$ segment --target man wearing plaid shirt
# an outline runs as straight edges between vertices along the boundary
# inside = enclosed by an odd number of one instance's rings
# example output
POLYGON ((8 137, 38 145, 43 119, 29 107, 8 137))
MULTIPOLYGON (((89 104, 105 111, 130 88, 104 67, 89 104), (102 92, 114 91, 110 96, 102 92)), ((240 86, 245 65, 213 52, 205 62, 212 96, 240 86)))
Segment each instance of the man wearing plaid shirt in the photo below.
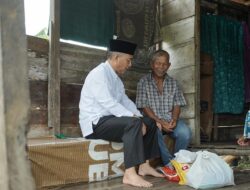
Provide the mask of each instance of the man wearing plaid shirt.
POLYGON ((161 170, 166 176, 170 180, 174 181, 178 181, 178 177, 175 171, 171 165, 170 160, 174 158, 169 152, 165 144, 164 137, 163 135, 168 134, 175 139, 175 147, 174 152, 177 152, 182 149, 186 149, 190 141, 191 137, 191 132, 190 128, 186 125, 184 121, 179 119, 179 116, 181 111, 180 107, 186 105, 186 102, 182 92, 175 79, 171 78, 167 73, 168 70, 171 64, 169 61, 169 53, 163 50, 158 50, 152 55, 151 62, 152 73, 148 74, 142 78, 140 80, 137 86, 137 92, 136 103, 137 107, 143 111, 143 113, 151 118, 156 122, 158 129, 158 143, 160 148, 161 156, 164 166, 161 170))

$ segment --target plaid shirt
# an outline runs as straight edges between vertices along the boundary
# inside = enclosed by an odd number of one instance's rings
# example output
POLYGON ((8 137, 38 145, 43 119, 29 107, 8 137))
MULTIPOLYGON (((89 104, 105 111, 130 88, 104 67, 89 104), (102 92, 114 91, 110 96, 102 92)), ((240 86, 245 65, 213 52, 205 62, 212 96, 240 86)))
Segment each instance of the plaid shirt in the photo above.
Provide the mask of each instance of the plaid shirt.
POLYGON ((160 94, 157 88, 156 82, 155 81, 150 73, 140 79, 139 83, 137 85, 137 91, 136 104, 138 108, 143 108, 147 107, 152 109, 152 110, 157 116, 158 117, 167 121, 170 121, 172 117, 172 111, 173 107, 177 105, 182 106, 186 105, 186 102, 183 93, 179 87, 176 80, 172 78, 166 74, 163 84, 163 94, 160 94))

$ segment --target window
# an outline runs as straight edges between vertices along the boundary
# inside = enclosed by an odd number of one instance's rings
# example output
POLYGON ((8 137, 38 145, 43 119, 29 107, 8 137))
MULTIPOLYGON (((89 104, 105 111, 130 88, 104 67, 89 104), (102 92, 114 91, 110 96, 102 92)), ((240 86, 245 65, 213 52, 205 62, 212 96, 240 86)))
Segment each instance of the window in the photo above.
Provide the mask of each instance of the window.
POLYGON ((24 0, 25 10, 25 20, 26 34, 43 38, 48 38, 48 32, 49 22, 50 0, 24 0))

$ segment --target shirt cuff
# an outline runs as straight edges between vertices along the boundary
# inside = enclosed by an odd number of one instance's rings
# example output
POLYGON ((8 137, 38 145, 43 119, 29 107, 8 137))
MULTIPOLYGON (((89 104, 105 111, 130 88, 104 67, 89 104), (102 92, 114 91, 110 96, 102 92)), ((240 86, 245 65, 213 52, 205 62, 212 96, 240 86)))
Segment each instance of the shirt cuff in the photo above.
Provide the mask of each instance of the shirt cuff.
POLYGON ((139 110, 138 109, 134 115, 141 117, 143 117, 139 110))

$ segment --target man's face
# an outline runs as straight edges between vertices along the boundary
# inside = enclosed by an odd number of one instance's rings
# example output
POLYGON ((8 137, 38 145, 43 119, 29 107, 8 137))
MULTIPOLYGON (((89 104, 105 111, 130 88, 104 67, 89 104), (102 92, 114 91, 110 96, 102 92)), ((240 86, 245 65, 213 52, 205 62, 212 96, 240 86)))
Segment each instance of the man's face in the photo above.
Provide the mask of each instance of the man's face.
POLYGON ((168 58, 165 56, 159 56, 161 57, 157 57, 156 59, 151 65, 152 70, 154 75, 156 75, 158 77, 163 77, 169 68, 170 66, 169 58, 168 58))
POLYGON ((131 64, 133 56, 128 54, 124 54, 122 53, 118 56, 117 57, 116 68, 116 72, 119 74, 124 74, 126 70, 130 68, 132 66, 132 62, 131 64))

